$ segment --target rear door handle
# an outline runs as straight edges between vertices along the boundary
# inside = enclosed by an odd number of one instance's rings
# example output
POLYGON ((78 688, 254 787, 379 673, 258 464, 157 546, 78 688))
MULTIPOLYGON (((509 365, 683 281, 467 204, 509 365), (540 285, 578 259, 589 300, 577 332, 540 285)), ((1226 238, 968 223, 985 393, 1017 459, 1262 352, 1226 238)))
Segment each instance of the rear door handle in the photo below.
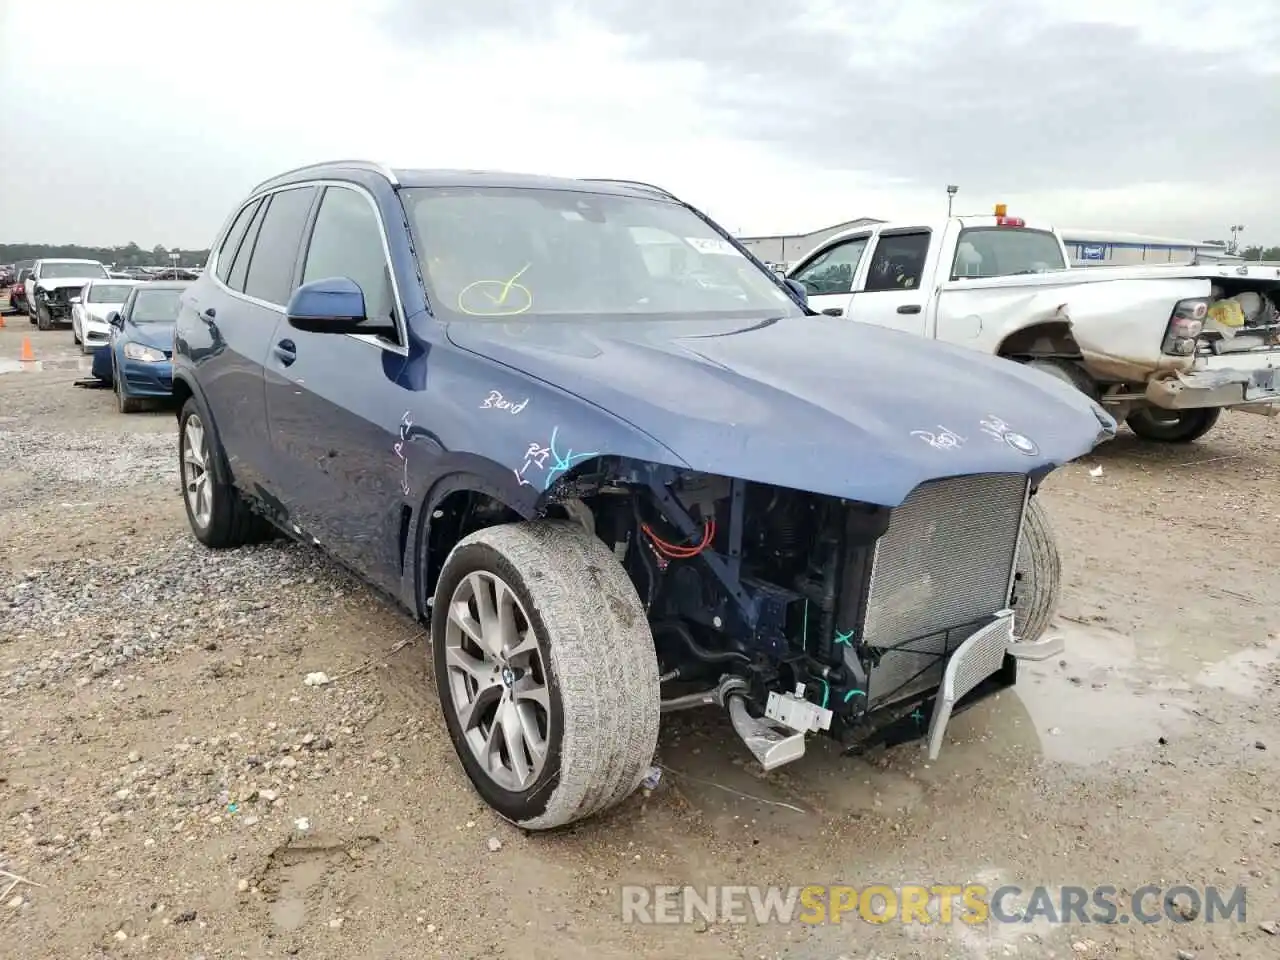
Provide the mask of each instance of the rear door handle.
POLYGON ((919 314, 921 311, 921 306, 917 304, 911 305, 903 305, 898 307, 896 312, 899 314, 919 314))
POLYGON ((273 351, 282 364, 287 367, 293 363, 297 357, 295 344, 290 340, 286 339, 280 341, 273 347, 273 351))
POLYGON ((835 307, 827 308, 821 311, 824 315, 836 317, 843 316, 844 312, 843 308, 835 307))

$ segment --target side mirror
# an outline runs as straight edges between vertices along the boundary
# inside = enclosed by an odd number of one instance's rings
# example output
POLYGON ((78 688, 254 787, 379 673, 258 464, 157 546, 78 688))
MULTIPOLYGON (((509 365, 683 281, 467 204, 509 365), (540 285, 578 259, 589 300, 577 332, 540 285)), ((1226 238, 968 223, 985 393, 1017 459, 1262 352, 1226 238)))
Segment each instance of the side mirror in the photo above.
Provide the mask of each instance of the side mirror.
POLYGON ((808 296, 807 290, 800 282, 790 278, 785 278, 784 282, 789 289, 794 293, 801 302, 807 304, 808 296))
POLYGON ((299 330, 316 333, 394 335, 394 325, 388 321, 367 318, 364 293, 357 283, 345 276, 317 280, 302 285, 292 295, 286 309, 288 324, 299 330))
POLYGON ((122 326, 122 319, 120 313, 116 311, 111 311, 106 318, 107 322, 110 326, 117 327, 122 326))
POLYGON ((81 304, 81 297, 77 296, 74 296, 69 298, 68 302, 71 304, 81 304))

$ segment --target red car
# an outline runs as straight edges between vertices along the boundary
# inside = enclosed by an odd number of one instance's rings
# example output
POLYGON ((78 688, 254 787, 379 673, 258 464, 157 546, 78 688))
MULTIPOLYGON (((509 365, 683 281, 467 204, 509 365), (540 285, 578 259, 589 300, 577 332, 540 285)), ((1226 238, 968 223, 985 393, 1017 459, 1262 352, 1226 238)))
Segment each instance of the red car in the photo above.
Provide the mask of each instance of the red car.
POLYGON ((26 301, 24 281, 20 280, 9 289, 9 297, 10 309, 17 311, 18 313, 25 314, 28 312, 26 301))

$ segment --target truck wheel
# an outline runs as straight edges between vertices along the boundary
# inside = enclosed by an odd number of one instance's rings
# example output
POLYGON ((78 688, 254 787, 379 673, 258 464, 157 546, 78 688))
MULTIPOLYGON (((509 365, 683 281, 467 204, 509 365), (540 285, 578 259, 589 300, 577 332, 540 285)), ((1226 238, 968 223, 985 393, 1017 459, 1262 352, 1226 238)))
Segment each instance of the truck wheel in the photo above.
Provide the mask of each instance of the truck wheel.
POLYGON ((1069 360, 1058 358, 1043 358, 1029 361, 1027 366, 1038 369, 1074 387, 1095 401, 1099 400, 1099 391, 1094 381, 1086 371, 1077 364, 1069 360))
POLYGON ((645 611, 626 572, 603 542, 573 521, 536 521, 492 526, 467 535, 453 548, 442 568, 432 604, 431 630, 436 684, 448 731, 463 767, 478 794, 500 815, 527 830, 553 829, 603 811, 630 796, 646 773, 658 741, 660 702, 657 659, 645 611))
POLYGON ((1014 613, 1015 633, 1020 641, 1032 642, 1039 639, 1047 629, 1058 605, 1061 587, 1061 562, 1055 535, 1045 508, 1034 496, 1029 502, 1020 537, 1017 556, 1014 613))
POLYGON ((1175 411, 1152 407, 1145 407, 1131 414, 1125 421, 1135 434, 1145 440, 1164 443, 1190 443, 1204 436, 1218 422, 1222 408, 1203 408, 1175 411))
POLYGON ((39 331, 51 331, 54 327, 54 322, 49 308, 43 304, 37 304, 36 313, 36 320, 39 331))

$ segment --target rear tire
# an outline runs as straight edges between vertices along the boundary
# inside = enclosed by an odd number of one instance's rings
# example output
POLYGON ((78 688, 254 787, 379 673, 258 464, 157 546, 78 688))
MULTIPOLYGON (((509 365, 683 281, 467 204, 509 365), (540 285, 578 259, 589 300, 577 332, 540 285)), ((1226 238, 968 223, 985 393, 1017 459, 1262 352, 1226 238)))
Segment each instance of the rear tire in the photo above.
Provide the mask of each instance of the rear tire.
POLYGON ((1069 360, 1058 358, 1046 358, 1029 361, 1027 366, 1040 370, 1074 387, 1095 401, 1099 400, 1100 393, 1096 384, 1090 375, 1077 364, 1069 360))
POLYGON ((185 508, 193 534, 205 546, 215 549, 228 549, 269 539, 273 531, 267 520, 252 511, 247 502, 232 484, 219 482, 213 458, 223 458, 221 447, 205 425, 197 402, 189 398, 181 410, 179 420, 179 436, 180 478, 185 508))
POLYGON ((435 592, 431 625, 436 684, 448 731, 463 767, 477 792, 496 813, 527 830, 553 829, 601 812, 629 797, 643 779, 656 749, 661 716, 657 658, 645 611, 626 572, 603 542, 576 522, 536 521, 487 527, 463 538, 445 559, 435 592), (508 614, 485 617, 482 629, 480 611, 489 605, 508 614), (533 700, 532 686, 545 690, 533 700))
POLYGON ((1020 537, 1017 556, 1014 613, 1014 633, 1021 641, 1032 642, 1040 639, 1048 628, 1058 606, 1061 590, 1061 561, 1055 534, 1045 509, 1036 496, 1029 501, 1020 537))
POLYGON ((1172 411, 1149 407, 1145 407, 1132 413, 1125 422, 1136 435, 1145 440, 1154 442, 1183 444, 1196 441, 1209 432, 1217 422, 1221 414, 1221 408, 1206 408, 1172 411))

